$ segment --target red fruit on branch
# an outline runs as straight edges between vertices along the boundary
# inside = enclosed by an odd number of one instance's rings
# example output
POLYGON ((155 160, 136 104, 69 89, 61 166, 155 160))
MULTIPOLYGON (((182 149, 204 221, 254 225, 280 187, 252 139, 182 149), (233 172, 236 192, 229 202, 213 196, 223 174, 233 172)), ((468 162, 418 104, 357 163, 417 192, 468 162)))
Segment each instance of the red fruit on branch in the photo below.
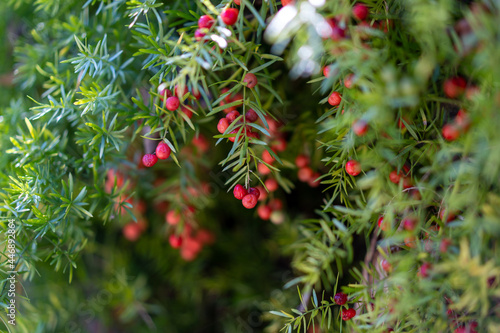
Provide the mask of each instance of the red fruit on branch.
POLYGON ((463 94, 465 91, 467 84, 466 80, 464 78, 460 77, 455 77, 448 79, 444 82, 443 87, 444 92, 447 97, 452 98, 456 98, 463 94))
POLYGON ((384 222, 384 217, 382 216, 380 216, 377 221, 377 224, 380 229, 384 231, 386 231, 390 228, 389 227, 387 222, 384 222))
POLYGON ((362 170, 361 167, 360 163, 354 160, 349 160, 346 164, 345 166, 346 172, 352 176, 356 176, 360 174, 362 170))
POLYGON ((196 29, 195 34, 194 32, 194 37, 196 41, 198 41, 202 40, 205 35, 207 35, 200 29, 196 29))
POLYGON ((251 187, 250 189, 249 187, 248 193, 253 195, 258 199, 259 199, 261 194, 259 189, 255 188, 256 187, 251 187))
POLYGON ((312 169, 311 168, 306 166, 307 167, 300 168, 298 172, 298 179, 303 182, 307 182, 310 180, 314 173, 312 169))
POLYGON ((170 156, 171 150, 169 146, 164 142, 161 142, 157 145, 156 150, 156 156, 160 159, 166 159, 170 156))
POLYGON ((272 210, 270 206, 266 205, 260 205, 257 209, 257 213, 260 219, 261 218, 263 220, 269 220, 270 217, 272 213, 272 210))
POLYGON ((275 198, 269 201, 269 206, 270 206, 272 210, 281 210, 283 207, 283 202, 279 198, 275 198))
POLYGON ((358 136, 364 136, 368 130, 368 125, 366 121, 362 120, 359 120, 353 123, 355 124, 352 125, 352 129, 354 133, 358 136))
POLYGON ((203 28, 210 29, 213 25, 215 22, 215 20, 209 15, 203 15, 199 18, 198 23, 199 28, 203 28))
POLYGON ((329 97, 328 99, 328 103, 333 106, 336 106, 340 104, 342 99, 342 98, 341 94, 337 92, 333 92, 329 97))
POLYGON ((255 207, 258 201, 258 197, 252 194, 248 194, 243 197, 242 202, 243 206, 248 209, 251 209, 255 207))
POLYGON ((130 222, 124 226, 122 231, 125 238, 130 241, 135 242, 140 236, 142 232, 142 229, 139 223, 134 222, 130 222))
POLYGON ((343 82, 345 87, 349 89, 352 88, 354 79, 355 78, 354 74, 349 74, 344 78, 344 82, 343 82))
POLYGON ((242 198, 248 194, 247 190, 242 186, 243 185, 238 184, 234 187, 233 192, 233 194, 236 199, 240 200, 244 199, 242 198))
POLYGON ((318 179, 321 175, 320 173, 316 172, 315 172, 308 181, 308 184, 309 186, 314 188, 319 186, 320 185, 320 181, 318 179))
POLYGON ((340 305, 344 305, 347 301, 348 295, 342 292, 341 292, 334 294, 334 300, 336 304, 340 305))
POLYGON ((249 122, 254 122, 259 118, 257 113, 252 109, 250 109, 245 112, 245 119, 249 122))
POLYGON ((169 236, 169 243, 172 248, 176 249, 180 247, 181 247, 183 239, 182 236, 173 234, 169 236))
POLYGON ((439 213, 439 215, 440 219, 446 223, 453 221, 456 217, 456 214, 455 214, 448 209, 448 210, 443 207, 442 207, 439 213))
POLYGON ((275 160, 273 156, 268 152, 270 151, 264 150, 262 154, 262 160, 266 163, 271 165, 274 161, 275 160))
POLYGON ((347 321, 351 319, 356 316, 356 311, 352 308, 348 308, 350 309, 342 309, 342 320, 347 321))
POLYGON ((286 6, 292 4, 296 3, 295 2, 295 0, 282 0, 281 2, 282 6, 286 6))
POLYGON ((234 136, 228 138, 229 141, 234 142, 236 141, 236 139, 240 140, 240 135, 237 135, 237 134, 239 130, 235 129, 231 131, 230 134, 234 134, 234 136))
POLYGON ((322 68, 324 69, 322 71, 324 76, 328 78, 330 77, 330 74, 331 70, 329 65, 322 68))
POLYGON ((445 140, 450 142, 453 141, 457 140, 460 135, 460 130, 455 125, 451 124, 446 124, 442 129, 442 135, 445 140))
POLYGON ((419 269, 417 275, 422 278, 425 278, 429 276, 431 268, 432 268, 432 264, 427 262, 426 262, 422 264, 419 269))
POLYGON ((236 110, 229 112, 226 116, 226 118, 229 122, 230 123, 234 122, 240 115, 241 114, 237 111, 236 110))
POLYGON ((395 170, 394 170, 390 173, 389 177, 390 181, 398 185, 401 178, 401 174, 399 173, 395 170))
POLYGON ((178 99, 182 99, 185 95, 189 93, 188 87, 186 86, 185 85, 183 90, 182 92, 179 85, 176 85, 174 89, 175 95, 178 99))
POLYGON ((167 84, 164 82, 165 83, 161 83, 158 87, 158 94, 160 95, 160 99, 165 100, 170 97, 172 96, 172 92, 167 88, 167 84))
POLYGON ((361 21, 365 20, 368 16, 369 12, 368 7, 362 4, 357 4, 353 7, 352 11, 352 14, 354 18, 361 21))
POLYGON ((308 156, 301 154, 297 156, 295 160, 295 163, 298 168, 302 168, 305 167, 310 164, 309 158, 308 156))
POLYGON ((271 179, 267 179, 264 184, 265 184, 265 186, 269 192, 273 192, 277 190, 279 187, 278 182, 273 178, 269 178, 271 179))
POLYGON ((147 167, 151 167, 157 163, 158 159, 156 155, 152 154, 145 154, 142 159, 142 161, 143 165, 147 167))
POLYGON ((413 231, 415 228, 417 224, 417 220, 415 218, 411 217, 407 217, 403 219, 402 224, 404 229, 409 231, 413 231))
POLYGON ((171 210, 167 212, 166 216, 166 220, 167 224, 172 225, 177 225, 180 221, 181 217, 179 213, 178 212, 174 210, 171 210))
POLYGON ((239 10, 234 8, 228 8, 224 10, 223 10, 220 16, 221 16, 222 21, 227 25, 231 26, 235 24, 238 18, 239 12, 239 10))
POLYGON ((173 96, 168 98, 167 97, 166 104, 166 108, 170 111, 174 111, 178 109, 180 104, 179 100, 177 97, 173 96))
POLYGON ((218 123, 217 128, 218 132, 222 134, 224 133, 229 126, 230 123, 229 122, 227 118, 221 118, 218 123))
POLYGON ((392 266, 385 258, 380 261, 380 264, 383 270, 388 273, 392 272, 392 266))
POLYGON ((271 169, 268 168, 265 164, 261 163, 260 162, 257 166, 257 171, 262 175, 266 175, 270 173, 271 173, 271 169))
POLYGON ((246 86, 251 89, 253 88, 257 85, 258 81, 256 75, 252 73, 247 73, 244 78, 243 81, 243 82, 247 84, 246 86))
POLYGON ((460 109, 457 114, 454 120, 455 125, 461 130, 466 131, 469 129, 470 125, 470 119, 466 112, 462 109, 460 109))
POLYGON ((188 108, 183 106, 182 105, 181 110, 190 120, 192 118, 193 114, 193 112, 188 108))

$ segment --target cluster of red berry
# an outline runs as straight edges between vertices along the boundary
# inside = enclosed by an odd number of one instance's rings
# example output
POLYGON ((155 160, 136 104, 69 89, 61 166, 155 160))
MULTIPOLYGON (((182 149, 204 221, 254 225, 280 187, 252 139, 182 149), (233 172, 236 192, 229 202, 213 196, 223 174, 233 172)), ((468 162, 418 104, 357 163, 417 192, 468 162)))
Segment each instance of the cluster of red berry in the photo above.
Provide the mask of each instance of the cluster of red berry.
MULTIPOLYGON (((353 308, 346 308, 341 310, 341 314, 342 320, 347 321, 353 318, 356 314, 356 310, 353 308)), ((341 292, 334 294, 334 299, 335 303, 342 306, 342 305, 346 304, 346 303, 348 299, 348 295, 342 292, 341 292)))
POLYGON ((180 254, 183 259, 187 261, 191 261, 195 259, 203 248, 203 246, 212 244, 215 239, 214 235, 209 231, 205 229, 194 230, 193 226, 194 224, 194 216, 196 211, 193 206, 188 206, 181 213, 176 210, 169 210, 166 214, 166 223, 173 228, 175 227, 182 226, 182 232, 178 233, 172 232, 169 237, 169 242, 172 248, 176 249, 180 248, 180 254))
POLYGON ((304 154, 300 154, 295 158, 295 163, 298 169, 299 169, 297 174, 300 181, 308 183, 309 186, 314 187, 318 187, 320 182, 317 180, 320 176, 319 172, 314 172, 310 166, 310 160, 308 156, 304 154))

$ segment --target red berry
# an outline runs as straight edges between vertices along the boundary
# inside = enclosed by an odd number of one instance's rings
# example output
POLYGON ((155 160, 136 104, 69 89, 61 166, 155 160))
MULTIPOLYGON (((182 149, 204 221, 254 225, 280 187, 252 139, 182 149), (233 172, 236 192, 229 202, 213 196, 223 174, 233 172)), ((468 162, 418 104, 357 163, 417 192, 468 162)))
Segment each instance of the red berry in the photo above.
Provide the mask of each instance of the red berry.
POLYGON ((200 243, 204 245, 205 244, 209 245, 214 243, 215 241, 215 237, 213 233, 205 229, 200 229, 196 235, 196 238, 200 243))
POLYGON ((348 74, 344 79, 344 86, 349 89, 352 88, 354 79, 355 78, 354 74, 348 74))
POLYGON ((276 139, 274 144, 271 147, 273 150, 274 151, 282 152, 286 150, 287 145, 287 141, 283 138, 281 137, 276 139))
POLYGON ((456 216, 453 212, 451 212, 443 207, 442 207, 439 213, 439 215, 440 219, 447 223, 452 221, 455 220, 456 216))
POLYGON ((202 40, 205 35, 206 35, 201 29, 197 29, 194 34, 194 37, 196 41, 198 41, 202 40))
POLYGON ((265 164, 261 163, 259 163, 257 167, 258 171, 261 175, 266 175, 270 173, 271 173, 271 169, 268 168, 265 164))
POLYGON ((451 124, 445 124, 447 125, 443 126, 442 131, 443 138, 448 141, 453 141, 459 138, 460 132, 458 128, 455 125, 451 124))
POLYGON ((398 184, 401 178, 400 172, 399 174, 396 170, 394 170, 390 173, 389 177, 390 181, 396 184, 398 184))
POLYGON ((326 65, 323 69, 323 75, 328 78, 329 78, 331 70, 329 64, 327 67, 326 65))
POLYGON ((182 244, 183 239, 182 236, 173 234, 169 236, 169 242, 171 247, 175 249, 179 248, 182 244))
POLYGON ((282 0, 281 2, 282 6, 286 6, 290 4, 294 4, 295 2, 295 0, 282 0))
POLYGON ((341 94, 337 92, 333 92, 328 99, 328 103, 333 106, 336 106, 340 104, 342 99, 341 94))
POLYGON ((203 28, 210 29, 213 25, 215 22, 213 18, 209 15, 203 15, 199 18, 198 23, 199 28, 203 28))
POLYGON ((258 114, 252 109, 250 109, 245 112, 245 117, 248 122, 255 122, 258 118, 258 114))
POLYGON ((368 125, 366 121, 362 120, 359 120, 355 122, 352 127, 353 131, 357 136, 361 136, 365 135, 368 130, 368 125))
POLYGON ((191 119, 193 115, 193 113, 189 108, 182 106, 181 109, 182 112, 185 113, 188 118, 191 119))
POLYGON ((158 94, 160 95, 160 99, 164 100, 172 96, 172 92, 168 89, 167 90, 167 85, 164 81, 164 83, 161 83, 158 87, 158 94))
POLYGON ((307 182, 310 180, 314 173, 312 169, 311 168, 306 166, 307 167, 300 168, 298 172, 298 179, 303 182, 307 182))
POLYGON ((295 160, 295 163, 298 168, 302 168, 307 166, 308 164, 309 166, 309 157, 305 155, 301 154, 297 156, 295 160))
POLYGON ((449 79, 448 79, 444 82, 443 87, 444 92, 446 96, 450 98, 454 98, 458 97, 465 92, 465 89, 467 85, 467 83, 465 79, 461 77, 454 77, 449 79))
POLYGON ((271 178, 265 181, 265 186, 269 192, 273 192, 277 190, 279 187, 278 183, 275 179, 271 178))
POLYGON ((403 177, 403 189, 407 189, 412 187, 413 185, 412 181, 410 177, 403 177))
POLYGON ((272 210, 270 206, 266 205, 260 205, 257 209, 257 213, 260 219, 261 218, 263 220, 269 220, 270 217, 272 213, 272 210))
POLYGON ((166 108, 171 111, 174 111, 178 109, 180 104, 180 103, 178 98, 174 96, 167 98, 166 103, 166 108))
MULTIPOLYGON (((259 195, 258 197, 259 201, 265 201, 267 198, 267 193, 264 188, 264 187, 260 185, 255 188, 258 191, 259 195)), ((254 193, 256 193, 255 191, 254 193)))
POLYGON ((275 160, 273 156, 268 152, 270 151, 264 150, 262 154, 262 160, 266 163, 271 165, 274 161, 275 160))
POLYGON ((255 207, 258 201, 258 199, 255 195, 251 194, 247 194, 247 195, 243 197, 242 202, 243 206, 248 209, 251 209, 255 207))
POLYGON ((177 225, 180 221, 181 217, 179 213, 178 212, 174 210, 171 210, 167 212, 166 217, 166 222, 170 225, 177 225))
POLYGON ((189 91, 187 86, 184 86, 184 90, 182 91, 180 91, 180 86, 178 85, 176 85, 174 89, 175 95, 176 96, 180 99, 182 99, 189 91))
POLYGON ((238 131, 239 130, 235 129, 231 131, 230 134, 234 134, 234 136, 228 138, 229 141, 234 142, 235 142, 237 138, 239 141, 240 135, 237 135, 238 131))
POLYGON ((340 305, 344 305, 347 301, 348 295, 342 292, 341 292, 334 294, 334 300, 336 304, 340 305))
POLYGON ((342 309, 342 320, 347 321, 351 319, 356 315, 356 311, 352 308, 350 308, 346 310, 344 309, 342 309))
POLYGON ((208 150, 210 147, 210 145, 207 139, 201 134, 192 138, 192 143, 199 151, 204 152, 208 151, 208 150))
POLYGON ((417 274, 420 277, 425 278, 429 276, 431 268, 432 268, 432 264, 427 262, 426 262, 421 265, 417 274))
POLYGON ((157 163, 158 159, 156 155, 152 154, 145 154, 142 159, 143 165, 147 167, 151 167, 157 163))
POLYGON ((247 73, 244 78, 243 81, 245 83, 247 83, 247 88, 249 88, 251 89, 255 87, 258 81, 256 75, 252 73, 247 73))
POLYGON ((321 175, 317 172, 315 172, 311 177, 308 182, 308 184, 309 186, 314 188, 319 186, 320 185, 320 181, 318 179, 321 175))
POLYGON ((170 156, 171 150, 169 146, 164 142, 161 142, 157 145, 156 150, 156 156, 160 159, 166 159, 170 156))
POLYGON ((231 26, 235 24, 238 18, 239 12, 239 10, 234 8, 228 8, 224 10, 223 10, 221 14, 221 18, 223 22, 227 25, 231 26))
POLYGON ((413 231, 415 229, 417 222, 417 221, 415 218, 411 217, 407 217, 403 219, 402 224, 404 229, 409 231, 413 231))
POLYGON ((369 12, 368 7, 362 4, 357 4, 353 7, 352 11, 353 17, 361 21, 365 20, 368 16, 369 12))
POLYGON ((387 223, 384 223, 384 217, 382 216, 381 215, 378 219, 377 224, 380 229, 384 231, 387 231, 388 230, 388 226, 387 223))
POLYGON ((126 239, 133 242, 137 240, 140 236, 142 232, 141 227, 138 223, 134 222, 130 222, 124 226, 122 232, 123 230, 123 234, 126 239))
POLYGON ((350 160, 346 163, 345 168, 347 173, 353 176, 356 176, 360 174, 362 169, 360 163, 354 160, 350 160))
POLYGON ((256 188, 252 187, 250 189, 249 187, 248 193, 254 195, 258 200, 260 197, 260 190, 256 188))
POLYGON ((380 263, 382 268, 385 272, 390 273, 392 270, 392 266, 386 259, 382 259, 380 263))
POLYGON ((466 112, 462 109, 460 109, 457 114, 454 120, 456 126, 460 129, 466 131, 469 129, 470 125, 470 121, 469 117, 466 112))
POLYGON ((281 210, 283 207, 283 203, 280 199, 276 198, 273 199, 269 201, 269 206, 270 206, 272 210, 281 210))
POLYGON ((450 239, 444 238, 440 243, 439 247, 439 251, 442 253, 446 253, 448 249, 449 246, 452 245, 452 241, 450 239))
POLYGON ((232 111, 226 115, 226 118, 229 122, 230 123, 234 122, 240 115, 241 114, 237 111, 236 110, 232 111))
POLYGON ((242 186, 243 185, 238 184, 234 187, 233 193, 235 198, 239 200, 242 200, 248 193, 246 189, 242 186))
POLYGON ((217 128, 218 132, 222 134, 224 133, 229 126, 230 123, 229 122, 227 118, 221 118, 218 123, 217 128))
POLYGON ((339 26, 334 26, 336 27, 332 27, 331 39, 335 41, 339 41, 345 38, 345 29, 340 28, 339 26))

